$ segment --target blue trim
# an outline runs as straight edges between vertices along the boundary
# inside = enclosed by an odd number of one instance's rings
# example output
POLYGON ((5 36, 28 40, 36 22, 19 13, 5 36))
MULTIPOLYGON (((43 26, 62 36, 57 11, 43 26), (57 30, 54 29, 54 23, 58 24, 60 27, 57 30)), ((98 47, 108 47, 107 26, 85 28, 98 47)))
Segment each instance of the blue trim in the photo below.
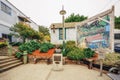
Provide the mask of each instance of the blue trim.
POLYGON ((63 40, 61 36, 62 36, 62 35, 61 31, 62 33, 62 28, 59 28, 59 40, 63 40))
MULTIPOLYGON (((62 30, 63 32, 63 28, 59 28, 59 40, 63 40, 63 38, 62 35, 63 37, 63 33, 62 30), (61 33, 61 32, 62 32, 62 33, 61 33)), ((65 35, 64 33, 65 37, 65 41, 66 39, 66 27, 65 30, 65 35)))

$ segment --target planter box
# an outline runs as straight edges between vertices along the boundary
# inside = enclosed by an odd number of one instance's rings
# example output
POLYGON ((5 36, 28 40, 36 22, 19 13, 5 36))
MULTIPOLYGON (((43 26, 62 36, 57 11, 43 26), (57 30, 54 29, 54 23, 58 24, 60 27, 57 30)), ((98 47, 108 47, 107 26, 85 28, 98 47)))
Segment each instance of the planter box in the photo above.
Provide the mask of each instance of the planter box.
POLYGON ((47 60, 47 63, 50 63, 51 60, 49 59, 51 59, 55 49, 50 49, 48 52, 44 53, 40 52, 39 50, 35 50, 33 53, 28 55, 28 61, 31 63, 36 63, 38 59, 45 60, 47 60))

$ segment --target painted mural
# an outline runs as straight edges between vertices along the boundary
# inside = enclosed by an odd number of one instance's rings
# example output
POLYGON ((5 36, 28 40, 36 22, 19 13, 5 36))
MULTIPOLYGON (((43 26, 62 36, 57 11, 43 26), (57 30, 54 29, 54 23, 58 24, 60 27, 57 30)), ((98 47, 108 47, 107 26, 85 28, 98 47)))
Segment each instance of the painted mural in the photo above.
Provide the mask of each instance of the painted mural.
MULTIPOLYGON (((110 24, 108 24, 108 23, 101 20, 97 20, 93 22, 92 21, 86 24, 85 24, 82 26, 77 25, 77 41, 78 45, 77 43, 78 46, 83 48, 87 48, 87 47, 92 49, 101 48, 102 47, 103 48, 107 48, 111 45, 108 44, 110 44, 109 40, 110 41, 109 39, 110 35, 109 37, 110 29, 110 24)), ((105 20, 110 21, 110 20, 109 16, 106 16, 102 18, 105 19, 105 20)))

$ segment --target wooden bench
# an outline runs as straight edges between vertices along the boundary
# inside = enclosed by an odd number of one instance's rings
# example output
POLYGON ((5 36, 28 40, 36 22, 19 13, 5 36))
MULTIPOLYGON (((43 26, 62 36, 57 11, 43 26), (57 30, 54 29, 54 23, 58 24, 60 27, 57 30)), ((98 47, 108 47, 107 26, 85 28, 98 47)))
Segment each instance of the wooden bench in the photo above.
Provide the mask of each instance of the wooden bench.
POLYGON ((98 53, 95 53, 93 57, 91 58, 89 58, 85 59, 89 62, 88 67, 88 69, 92 69, 94 67, 92 66, 93 62, 94 62, 98 60, 98 53))

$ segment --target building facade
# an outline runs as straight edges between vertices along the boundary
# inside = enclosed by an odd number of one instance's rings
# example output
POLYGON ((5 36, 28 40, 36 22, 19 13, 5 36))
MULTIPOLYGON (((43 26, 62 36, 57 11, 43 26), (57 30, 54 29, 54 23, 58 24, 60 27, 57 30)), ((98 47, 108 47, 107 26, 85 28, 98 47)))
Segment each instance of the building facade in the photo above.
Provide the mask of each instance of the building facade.
POLYGON ((115 44, 120 43, 120 30, 118 29, 114 29, 114 34, 115 44))
MULTIPOLYGON (((62 44, 63 43, 62 34, 63 36, 62 32, 62 28, 63 28, 61 23, 53 23, 52 25, 51 23, 50 29, 51 43, 56 44, 62 44)), ((71 23, 65 23, 65 41, 71 41, 69 40, 76 41, 77 41, 77 36, 76 27, 75 26, 80 22, 73 22, 71 23)), ((114 29, 114 43, 120 43, 120 30, 116 29, 114 29)))
MULTIPOLYGON (((63 34, 62 29, 63 28, 61 23, 53 23, 52 25, 51 23, 50 29, 51 43, 56 44, 62 44, 63 43, 63 39, 61 38, 63 38, 63 34)), ((71 22, 73 23, 65 23, 65 42, 68 41, 73 40, 71 41, 76 41, 76 31, 75 26, 76 22, 71 22)))
POLYGON ((24 22, 30 25, 33 29, 38 31, 38 25, 23 13, 13 5, 7 0, 0 0, 0 38, 8 38, 10 42, 17 42, 18 40, 18 39, 9 35, 11 32, 9 29, 10 29, 10 27, 19 22, 24 22))

